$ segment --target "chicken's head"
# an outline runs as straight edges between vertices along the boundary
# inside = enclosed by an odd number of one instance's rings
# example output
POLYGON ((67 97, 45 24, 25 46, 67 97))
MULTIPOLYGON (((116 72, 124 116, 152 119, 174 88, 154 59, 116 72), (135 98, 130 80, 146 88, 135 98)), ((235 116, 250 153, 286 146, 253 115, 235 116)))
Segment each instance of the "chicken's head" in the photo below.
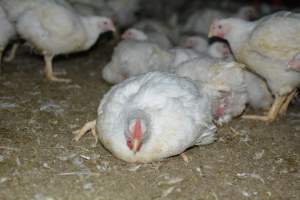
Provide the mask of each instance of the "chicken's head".
POLYGON ((108 31, 116 32, 116 28, 112 20, 108 18, 104 17, 99 17, 97 24, 98 28, 103 31, 103 32, 108 31))
POLYGON ((221 20, 215 19, 211 25, 209 29, 209 32, 208 37, 216 37, 225 38, 225 35, 229 33, 231 29, 231 25, 230 24, 225 22, 221 20))
POLYGON ((126 132, 125 133, 126 142, 128 147, 133 153, 137 153, 141 148, 147 138, 148 132, 148 128, 147 124, 145 120, 141 118, 137 118, 128 121, 128 128, 126 132))
POLYGON ((222 42, 215 42, 209 46, 208 51, 211 56, 218 58, 222 58, 224 59, 230 57, 231 54, 229 46, 226 43, 222 42))
POLYGON ((288 61, 288 69, 292 69, 297 71, 300 72, 300 53, 297 53, 292 59, 288 61))
POLYGON ((145 33, 139 30, 132 28, 127 30, 122 34, 121 38, 124 39, 132 39, 139 40, 143 41, 148 39, 145 33))

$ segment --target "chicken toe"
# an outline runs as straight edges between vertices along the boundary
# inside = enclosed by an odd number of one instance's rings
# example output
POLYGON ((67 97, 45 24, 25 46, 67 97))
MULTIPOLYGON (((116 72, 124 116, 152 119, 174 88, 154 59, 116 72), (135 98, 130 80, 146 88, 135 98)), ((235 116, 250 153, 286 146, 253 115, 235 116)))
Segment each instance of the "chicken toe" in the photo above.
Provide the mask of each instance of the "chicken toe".
POLYGON ((189 159, 187 155, 185 153, 181 153, 180 155, 185 163, 189 163, 189 159))
POLYGON ((52 62, 53 56, 45 55, 44 54, 45 66, 45 71, 47 79, 51 81, 58 82, 63 82, 68 83, 72 81, 70 79, 60 78, 59 78, 55 76, 53 71, 52 62))
POLYGON ((94 121, 90 121, 86 123, 85 124, 82 128, 73 132, 75 135, 76 136, 72 139, 76 141, 76 142, 78 141, 82 138, 81 137, 90 131, 91 131, 93 136, 94 136, 95 140, 95 142, 93 146, 97 146, 96 145, 98 141, 98 138, 96 132, 96 120, 92 120, 94 121))
POLYGON ((286 114, 288 107, 293 98, 297 93, 297 91, 295 90, 291 92, 287 97, 285 101, 282 105, 280 109, 279 114, 284 115, 286 114))
POLYGON ((286 96, 282 96, 276 97, 274 102, 267 115, 266 116, 250 115, 243 115, 242 118, 246 119, 250 119, 264 121, 268 123, 270 123, 274 121, 277 118, 281 108, 285 101, 287 100, 288 96, 289 95, 284 95, 286 96))

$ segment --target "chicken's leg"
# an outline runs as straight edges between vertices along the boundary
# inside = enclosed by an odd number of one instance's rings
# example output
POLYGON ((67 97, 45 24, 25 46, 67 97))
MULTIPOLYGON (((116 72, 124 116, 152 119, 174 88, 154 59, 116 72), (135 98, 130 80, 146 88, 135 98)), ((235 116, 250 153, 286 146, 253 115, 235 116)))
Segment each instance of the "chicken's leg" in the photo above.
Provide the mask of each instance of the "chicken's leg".
POLYGON ((250 115, 246 115, 242 116, 242 118, 247 119, 251 119, 264 121, 269 123, 274 121, 277 117, 280 110, 283 104, 288 97, 288 95, 284 95, 286 96, 280 96, 276 97, 267 115, 267 116, 250 115))
POLYGON ((94 121, 90 121, 86 123, 85 124, 82 128, 73 132, 75 135, 76 133, 76 135, 73 140, 77 141, 81 140, 79 139, 88 132, 91 131, 93 136, 94 136, 95 140, 95 144, 94 145, 95 147, 98 141, 98 138, 96 132, 96 120, 92 120, 94 121))
POLYGON ((44 54, 45 67, 45 71, 47 79, 51 81, 62 82, 64 82, 67 83, 72 81, 69 79, 65 79, 56 77, 53 73, 53 69, 52 64, 53 56, 51 55, 44 54))
POLYGON ((279 113, 279 114, 283 115, 286 114, 288 107, 290 103, 293 98, 297 93, 297 90, 293 90, 287 97, 285 101, 281 107, 279 113))
POLYGON ((8 56, 4 58, 5 62, 10 62, 11 61, 15 58, 16 52, 19 46, 19 43, 14 43, 10 51, 8 56))

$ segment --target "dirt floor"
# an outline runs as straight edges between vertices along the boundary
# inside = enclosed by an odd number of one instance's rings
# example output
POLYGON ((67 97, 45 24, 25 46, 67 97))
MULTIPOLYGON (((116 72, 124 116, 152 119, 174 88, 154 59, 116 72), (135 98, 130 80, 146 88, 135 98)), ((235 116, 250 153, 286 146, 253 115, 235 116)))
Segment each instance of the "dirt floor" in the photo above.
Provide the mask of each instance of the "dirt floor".
POLYGON ((44 79, 42 72, 43 66, 42 57, 33 55, 25 48, 21 48, 15 60, 10 63, 4 63, 4 73, 0 79, 0 200, 22 199, 45 200, 88 200, 93 199, 97 200, 172 199, 199 200, 238 200, 249 199, 266 200, 271 199, 300 200, 300 108, 295 106, 290 107, 287 116, 270 125, 259 122, 237 119, 229 124, 219 128, 218 133, 219 137, 218 141, 210 145, 189 149, 186 154, 191 161, 187 164, 178 156, 170 158, 164 161, 150 164, 129 164, 115 158, 98 143, 97 147, 92 147, 93 139, 91 133, 78 142, 72 141, 72 132, 88 121, 96 118, 96 110, 102 95, 111 87, 101 79, 101 68, 109 60, 111 53, 111 45, 99 45, 88 52, 66 57, 62 56, 54 59, 55 69, 66 70, 67 76, 73 80, 71 84, 55 83, 50 83, 44 79))

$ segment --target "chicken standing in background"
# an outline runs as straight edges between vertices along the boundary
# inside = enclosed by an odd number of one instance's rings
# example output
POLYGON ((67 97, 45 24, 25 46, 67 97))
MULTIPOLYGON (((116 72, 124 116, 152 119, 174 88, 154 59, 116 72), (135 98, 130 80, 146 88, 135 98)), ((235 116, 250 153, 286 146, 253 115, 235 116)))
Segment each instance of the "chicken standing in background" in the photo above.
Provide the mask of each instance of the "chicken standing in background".
POLYGON ((134 40, 151 42, 159 45, 161 48, 168 49, 172 47, 172 45, 170 41, 167 36, 161 33, 155 32, 146 32, 133 28, 129 28, 131 29, 127 29, 122 35, 121 38, 126 40, 130 39, 134 40))
POLYGON ((77 15, 73 11, 68 9, 61 5, 51 2, 44 2, 44 3, 27 10, 19 17, 16 24, 19 35, 28 42, 44 56, 46 77, 52 81, 68 82, 71 80, 67 79, 58 78, 53 74, 52 63, 53 57, 60 54, 65 54, 87 50, 95 43, 101 33, 108 31, 115 31, 115 27, 110 19, 103 17, 85 17, 77 15))
MULTIPOLYGON (((0 8, 0 45, 0 73, 1 75, 2 69, 1 65, 3 53, 5 49, 10 41, 11 40, 16 37, 16 33, 15 28, 11 22, 8 19, 5 12, 4 11, 0 5, 0 8)), ((12 50, 12 54, 14 54, 14 53, 12 50)))
POLYGON ((260 116, 252 115, 244 116, 244 118, 260 120, 268 122, 274 121, 278 116, 278 114, 283 114, 285 113, 290 102, 296 92, 296 88, 300 86, 300 73, 293 70, 288 70, 289 63, 294 61, 296 56, 300 51, 300 14, 282 11, 262 18, 263 19, 253 22, 249 22, 239 19, 232 18, 214 21, 210 28, 210 36, 215 36, 223 38, 229 42, 235 57, 239 62, 244 63, 253 71, 264 78, 266 80, 269 87, 275 97, 275 101, 266 116, 260 116))
POLYGON ((211 98, 212 104, 212 108, 214 117, 218 124, 222 124, 230 121, 234 117, 239 116, 244 110, 246 106, 248 100, 248 96, 245 83, 243 70, 241 68, 241 64, 234 62, 228 62, 222 61, 208 57, 204 57, 202 58, 198 58, 185 62, 177 67, 176 74, 180 76, 189 78, 195 82, 200 88, 204 85, 207 86, 204 88, 209 88, 208 92, 211 98))
POLYGON ((191 14, 186 23, 185 23, 182 31, 186 33, 193 33, 207 35, 209 28, 210 24, 212 23, 214 19, 219 19, 227 17, 235 17, 240 18, 245 20, 249 20, 256 17, 257 13, 255 9, 253 7, 249 6, 245 6, 240 8, 237 12, 238 13, 233 13, 226 11, 219 10, 211 8, 205 8, 201 10, 195 12, 191 14))
POLYGON ((212 121, 212 116, 210 102, 208 95, 199 89, 190 81, 184 78, 180 78, 172 74, 157 72, 152 72, 146 74, 131 78, 113 87, 104 97, 99 105, 97 121, 94 121, 85 126, 76 138, 77 141, 89 128, 96 128, 100 140, 106 149, 118 158, 128 162, 147 162, 158 161, 168 157, 183 153, 186 149, 195 145, 204 145, 212 143, 215 139, 215 134, 216 128, 212 121))

